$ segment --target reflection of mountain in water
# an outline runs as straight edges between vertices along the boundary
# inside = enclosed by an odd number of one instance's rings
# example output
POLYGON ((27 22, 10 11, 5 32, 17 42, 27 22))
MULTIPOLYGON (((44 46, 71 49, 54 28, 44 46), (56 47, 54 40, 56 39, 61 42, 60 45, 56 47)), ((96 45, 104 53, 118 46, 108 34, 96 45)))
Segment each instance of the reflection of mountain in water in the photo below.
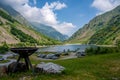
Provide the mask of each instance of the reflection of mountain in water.
POLYGON ((91 45, 56 45, 58 46, 53 46, 41 48, 40 47, 39 52, 48 52, 46 51, 51 52, 58 52, 69 51, 67 50, 71 51, 74 51, 78 49, 82 50, 82 51, 86 49, 86 48, 90 46, 91 45))

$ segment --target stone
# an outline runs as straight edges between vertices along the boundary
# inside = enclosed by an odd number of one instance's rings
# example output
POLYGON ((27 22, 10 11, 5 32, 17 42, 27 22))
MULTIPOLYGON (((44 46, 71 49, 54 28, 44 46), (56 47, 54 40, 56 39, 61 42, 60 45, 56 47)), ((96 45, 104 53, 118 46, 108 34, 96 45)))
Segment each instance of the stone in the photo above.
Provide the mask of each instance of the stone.
POLYGON ((43 62, 41 63, 36 66, 36 69, 40 70, 37 72, 41 71, 39 72, 52 73, 54 74, 59 73, 63 73, 61 72, 65 70, 65 68, 64 67, 57 64, 51 63, 53 62, 45 63, 43 62))
MULTIPOLYGON (((18 63, 16 68, 14 72, 23 72, 27 70, 27 67, 25 63, 18 63)), ((14 62, 8 65, 8 71, 9 73, 13 72, 14 67, 16 64, 16 62, 14 62)))
POLYGON ((46 54, 39 54, 38 57, 43 58, 47 57, 46 56, 46 54))
POLYGON ((76 53, 76 55, 78 58, 81 57, 85 56, 85 52, 84 51, 80 51, 76 53))
POLYGON ((0 77, 3 76, 7 75, 8 71, 6 66, 0 66, 0 77))
POLYGON ((48 59, 52 59, 53 56, 55 56, 55 54, 48 54, 48 56, 47 54, 45 58, 48 59))

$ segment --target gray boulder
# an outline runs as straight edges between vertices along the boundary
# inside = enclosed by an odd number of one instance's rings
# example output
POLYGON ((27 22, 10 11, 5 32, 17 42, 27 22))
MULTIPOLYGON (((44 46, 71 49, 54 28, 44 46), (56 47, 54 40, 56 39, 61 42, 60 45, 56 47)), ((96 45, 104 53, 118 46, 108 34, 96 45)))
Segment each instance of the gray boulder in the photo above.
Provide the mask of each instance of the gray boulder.
POLYGON ((52 59, 54 55, 55 57, 55 54, 54 54, 48 54, 48 56, 47 54, 45 58, 48 59, 52 59))
POLYGON ((39 54, 38 57, 43 58, 47 57, 46 56, 46 54, 39 54))
POLYGON ((80 51, 76 53, 77 58, 78 57, 82 57, 85 56, 85 52, 84 51, 80 51))
POLYGON ((61 73, 64 69, 65 71, 65 68, 57 64, 51 63, 52 62, 46 63, 43 62, 39 64, 35 67, 40 71, 42 71, 47 73, 51 73, 55 74, 56 73, 61 73))

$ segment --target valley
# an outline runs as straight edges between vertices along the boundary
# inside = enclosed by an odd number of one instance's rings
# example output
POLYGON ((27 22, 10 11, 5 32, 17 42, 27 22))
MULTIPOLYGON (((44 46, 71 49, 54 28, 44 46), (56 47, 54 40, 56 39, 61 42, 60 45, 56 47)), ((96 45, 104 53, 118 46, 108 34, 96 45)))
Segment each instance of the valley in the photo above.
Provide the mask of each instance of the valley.
MULTIPOLYGON (((92 4, 90 2, 86 3, 85 0, 80 0, 79 6, 77 0, 72 2, 72 0, 69 2, 66 0, 55 1, 55 2, 40 0, 40 2, 37 0, 5 0, 0 2, 0 80, 120 80, 120 6, 116 0, 106 0, 112 3, 108 6, 104 5, 104 3, 99 7, 108 7, 103 9, 98 9, 98 3, 97 6, 97 10, 95 10, 96 6, 96 1, 101 1, 99 0, 90 0, 92 4), (81 23, 85 23, 84 26, 79 26, 83 24, 81 23), (98 11, 100 10, 104 10, 106 11, 98 11), (104 9, 111 8, 108 10, 104 9), (78 13, 79 9, 81 12, 78 13), (73 5, 73 3, 76 4, 77 5, 73 5), (87 4, 89 4, 89 8, 87 4)), ((101 0, 104 2, 105 0, 101 0)))

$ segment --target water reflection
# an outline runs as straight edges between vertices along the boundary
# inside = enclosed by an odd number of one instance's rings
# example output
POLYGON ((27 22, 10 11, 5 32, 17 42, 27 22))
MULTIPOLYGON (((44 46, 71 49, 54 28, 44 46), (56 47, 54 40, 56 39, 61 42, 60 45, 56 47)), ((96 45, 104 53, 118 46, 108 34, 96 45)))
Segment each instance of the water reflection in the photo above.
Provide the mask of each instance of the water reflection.
POLYGON ((74 51, 79 49, 80 50, 84 51, 86 48, 92 46, 90 45, 80 45, 73 44, 69 45, 58 45, 54 46, 44 47, 39 49, 38 52, 62 52, 70 50, 68 51, 74 51))

